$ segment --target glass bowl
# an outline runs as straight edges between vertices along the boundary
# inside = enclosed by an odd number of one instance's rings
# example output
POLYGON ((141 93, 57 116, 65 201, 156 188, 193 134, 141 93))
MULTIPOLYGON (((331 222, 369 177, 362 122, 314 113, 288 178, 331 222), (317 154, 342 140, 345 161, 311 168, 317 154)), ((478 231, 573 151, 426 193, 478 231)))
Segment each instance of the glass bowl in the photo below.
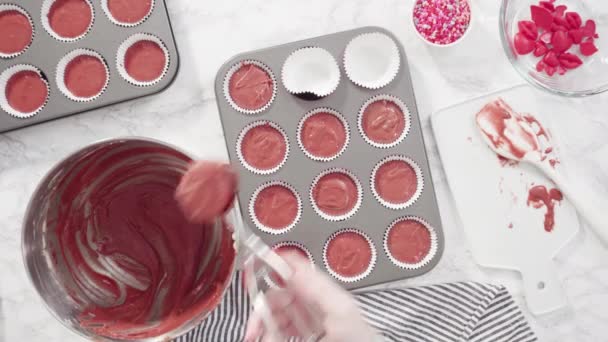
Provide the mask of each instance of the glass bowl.
POLYGON ((569 71, 564 75, 555 74, 551 77, 544 72, 538 72, 535 67, 541 57, 536 57, 531 53, 524 56, 517 54, 513 46, 513 38, 518 31, 518 22, 522 20, 531 20, 530 5, 538 5, 539 0, 502 0, 500 12, 500 33, 505 53, 513 66, 522 76, 526 81, 535 86, 559 95, 571 97, 580 97, 598 94, 608 90, 608 1, 566 0, 556 0, 555 5, 566 5, 569 11, 575 11, 580 14, 584 22, 589 19, 595 20, 600 38, 594 41, 599 51, 589 57, 582 56, 578 50, 578 45, 574 45, 569 52, 579 55, 584 63, 579 68, 569 71))

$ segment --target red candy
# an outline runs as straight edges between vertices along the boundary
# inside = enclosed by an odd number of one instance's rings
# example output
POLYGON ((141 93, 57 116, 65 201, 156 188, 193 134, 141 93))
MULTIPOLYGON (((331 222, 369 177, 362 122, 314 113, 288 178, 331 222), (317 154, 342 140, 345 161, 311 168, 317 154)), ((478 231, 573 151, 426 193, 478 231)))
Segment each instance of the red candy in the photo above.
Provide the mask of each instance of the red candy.
POLYGON ((552 1, 540 1, 539 5, 552 12, 555 11, 555 7, 552 1))
POLYGON ((554 15, 554 19, 556 17, 563 17, 567 9, 567 6, 563 5, 560 5, 555 7, 554 15))
POLYGON ((531 8, 531 13, 532 19, 536 24, 537 26, 546 30, 550 30, 553 22, 553 17, 551 12, 547 9, 543 7, 532 5, 531 8))
POLYGON ((582 20, 579 14, 575 12, 569 12, 565 14, 565 19, 570 29, 577 29, 581 27, 582 25, 582 20))
POLYGON ((551 41, 554 50, 559 53, 564 52, 568 50, 572 47, 573 43, 572 39, 567 32, 562 31, 558 31, 553 34, 551 41))
POLYGON ((595 21, 591 20, 587 20, 584 28, 584 32, 586 37, 594 37, 596 34, 596 25, 595 21))
POLYGON ((561 64, 560 63, 558 56, 555 52, 556 51, 549 51, 545 56, 543 60, 547 66, 554 67, 556 67, 561 64))
POLYGON ((583 63, 581 59, 577 56, 573 54, 569 53, 565 53, 559 56, 559 64, 563 67, 567 69, 574 69, 579 67, 583 63))
POLYGON ((538 30, 536 24, 532 21, 521 21, 518 23, 518 27, 520 31, 523 35, 529 39, 534 40, 536 40, 538 36, 538 30))
POLYGON ((580 51, 582 55, 586 56, 590 56, 596 53, 598 50, 593 41, 594 40, 589 40, 580 44, 580 51))
POLYGON ((543 43, 548 44, 550 44, 552 39, 553 33, 548 31, 549 32, 543 32, 545 33, 541 34, 540 39, 543 43))
POLYGON ((534 51, 534 56, 539 57, 541 57, 545 55, 548 51, 547 45, 540 41, 537 41, 536 43, 536 47, 534 51))
POLYGON ((529 54, 531 52, 535 49, 535 43, 534 41, 527 38, 524 34, 520 33, 517 33, 514 40, 514 45, 516 50, 518 54, 523 55, 529 54))
POLYGON ((585 35, 585 33, 583 28, 579 28, 577 29, 571 30, 570 29, 569 34, 575 44, 579 44, 582 42, 583 38, 585 35))

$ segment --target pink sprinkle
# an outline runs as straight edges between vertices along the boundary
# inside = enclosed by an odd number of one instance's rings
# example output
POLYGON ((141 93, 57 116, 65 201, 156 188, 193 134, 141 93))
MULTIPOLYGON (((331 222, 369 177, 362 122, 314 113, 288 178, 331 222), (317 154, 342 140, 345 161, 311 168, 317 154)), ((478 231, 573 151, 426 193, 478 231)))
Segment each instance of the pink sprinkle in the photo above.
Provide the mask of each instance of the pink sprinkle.
POLYGON ((467 30, 469 26, 471 18, 471 12, 469 4, 467 0, 417 0, 414 9, 414 23, 417 30, 425 39, 434 44, 445 45, 453 43, 461 38, 467 30))

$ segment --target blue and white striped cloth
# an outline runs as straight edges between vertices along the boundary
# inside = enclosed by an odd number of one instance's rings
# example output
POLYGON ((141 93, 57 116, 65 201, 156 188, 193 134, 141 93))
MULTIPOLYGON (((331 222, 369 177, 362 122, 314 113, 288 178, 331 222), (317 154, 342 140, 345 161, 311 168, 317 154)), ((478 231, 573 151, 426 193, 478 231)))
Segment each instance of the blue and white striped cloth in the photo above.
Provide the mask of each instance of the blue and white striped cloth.
MULTIPOLYGON (((538 340, 516 303, 504 287, 470 282, 463 282, 422 287, 358 293, 355 297, 368 322, 382 334, 386 341, 397 342, 405 341, 420 342, 468 341, 473 342, 530 342, 538 340)), ((250 304, 239 272, 220 305, 200 326, 175 340, 179 342, 224 342, 241 341, 249 314, 250 304)))

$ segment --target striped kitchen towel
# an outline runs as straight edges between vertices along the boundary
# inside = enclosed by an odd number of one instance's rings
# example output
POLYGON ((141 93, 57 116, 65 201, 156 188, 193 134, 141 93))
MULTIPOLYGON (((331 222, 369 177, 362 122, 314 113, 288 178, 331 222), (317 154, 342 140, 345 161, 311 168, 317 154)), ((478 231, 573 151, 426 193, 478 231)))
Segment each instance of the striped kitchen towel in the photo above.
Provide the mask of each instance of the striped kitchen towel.
MULTIPOLYGON (((537 342, 537 338, 512 297, 503 286, 490 285, 471 282, 463 282, 422 287, 357 293, 355 297, 369 323, 383 335, 386 341, 397 342, 405 341, 420 342, 452 341, 491 342, 537 342)), ((250 304, 245 290, 242 285, 242 277, 239 272, 220 305, 202 324, 176 340, 178 342, 222 342, 241 341, 249 314, 250 304)))

